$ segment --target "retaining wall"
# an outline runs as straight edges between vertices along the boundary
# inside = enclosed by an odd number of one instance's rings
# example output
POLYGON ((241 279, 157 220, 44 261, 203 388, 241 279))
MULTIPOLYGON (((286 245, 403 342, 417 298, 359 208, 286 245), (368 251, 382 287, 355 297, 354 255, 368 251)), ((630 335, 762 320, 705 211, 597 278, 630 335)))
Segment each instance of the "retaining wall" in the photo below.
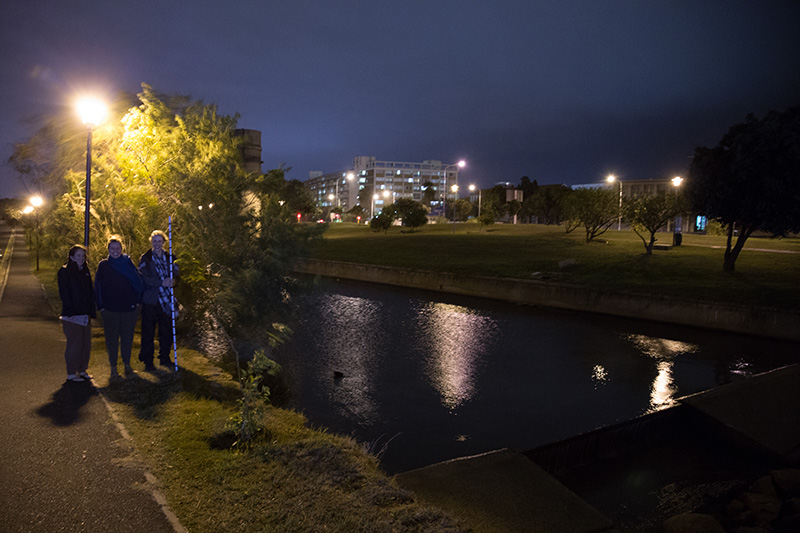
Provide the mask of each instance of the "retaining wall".
POLYGON ((662 296, 600 290, 562 283, 534 280, 472 276, 459 276, 451 274, 345 262, 305 259, 297 262, 295 272, 310 274, 493 299, 516 303, 606 314, 624 317, 657 321, 800 342, 800 312, 774 308, 721 304, 662 296))

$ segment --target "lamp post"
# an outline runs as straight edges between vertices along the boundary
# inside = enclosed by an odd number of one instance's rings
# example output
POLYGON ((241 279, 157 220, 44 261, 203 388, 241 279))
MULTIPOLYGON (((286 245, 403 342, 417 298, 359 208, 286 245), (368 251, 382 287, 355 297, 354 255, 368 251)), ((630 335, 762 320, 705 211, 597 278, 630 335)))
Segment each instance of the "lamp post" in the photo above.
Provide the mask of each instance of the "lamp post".
POLYGON ((479 195, 478 209, 477 213, 478 217, 480 217, 481 207, 481 200, 482 190, 475 185, 473 184, 469 186, 469 191, 474 192, 477 188, 479 195))
MULTIPOLYGON (((677 246, 681 246, 682 236, 681 231, 679 231, 679 224, 682 224, 680 217, 676 215, 673 225, 673 245, 677 246)), ((677 200, 678 190, 684 180, 681 176, 675 176, 671 181, 675 191, 676 200, 677 200)))
POLYGON ((454 184, 451 188, 454 198, 452 215, 453 229, 453 233, 455 232, 456 214, 456 206, 458 195, 458 185, 454 184))
MULTIPOLYGON (((452 168, 465 168, 466 163, 463 159, 458 162, 453 164, 446 165, 444 168, 444 182, 442 190, 443 192, 443 216, 447 217, 446 216, 445 208, 446 206, 447 182, 447 171, 452 168)), ((455 186, 457 191, 458 181, 458 172, 456 172, 455 179, 455 186)), ((455 203, 454 201, 453 214, 454 224, 455 222, 455 203)))
POLYGON ((608 183, 612 183, 616 180, 619 184, 619 202, 618 231, 622 230, 621 229, 622 207, 622 185, 621 180, 618 180, 613 174, 606 177, 608 183))
MULTIPOLYGON (((37 211, 34 218, 34 234, 35 238, 36 260, 36 271, 39 271, 39 250, 40 246, 39 235, 39 215, 37 211)), ((41 196, 36 195, 30 198, 30 205, 31 209, 27 213, 34 212, 38 208, 43 205, 43 200, 41 196)))
POLYGON ((81 117, 82 122, 87 126, 87 145, 86 180, 85 214, 84 227, 84 246, 88 248, 89 244, 89 226, 90 212, 91 190, 91 159, 92 137, 93 128, 98 125, 104 117, 106 112, 105 107, 102 103, 97 100, 91 99, 85 99, 78 102, 78 111, 81 117))
POLYGON ((377 194, 373 194, 372 197, 370 215, 371 213, 371 218, 374 218, 374 212, 375 200, 379 199, 379 197, 377 194))

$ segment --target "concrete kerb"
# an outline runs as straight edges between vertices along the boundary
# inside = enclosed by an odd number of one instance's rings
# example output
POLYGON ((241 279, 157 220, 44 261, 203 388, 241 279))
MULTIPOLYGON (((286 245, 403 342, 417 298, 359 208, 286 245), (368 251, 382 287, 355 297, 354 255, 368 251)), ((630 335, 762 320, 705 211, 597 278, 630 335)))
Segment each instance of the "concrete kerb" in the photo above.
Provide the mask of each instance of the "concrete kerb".
POLYGON ((796 342, 800 342, 800 312, 766 307, 722 304, 656 295, 609 291, 550 281, 456 275, 431 271, 413 270, 383 266, 310 259, 303 259, 296 263, 294 270, 299 273, 346 279, 498 300, 527 305, 549 307, 655 321, 771 338, 796 342))

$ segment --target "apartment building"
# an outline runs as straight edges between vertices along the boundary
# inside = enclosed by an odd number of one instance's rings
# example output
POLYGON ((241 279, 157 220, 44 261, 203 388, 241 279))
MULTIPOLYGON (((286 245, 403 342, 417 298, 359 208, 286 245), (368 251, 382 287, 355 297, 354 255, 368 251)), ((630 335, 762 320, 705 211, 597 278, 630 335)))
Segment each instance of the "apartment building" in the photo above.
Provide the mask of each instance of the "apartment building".
POLYGON ((328 208, 341 206, 345 211, 360 203, 369 215, 379 213, 382 207, 400 198, 410 198, 416 201, 421 201, 427 184, 433 188, 435 201, 431 202, 433 211, 440 209, 445 195, 449 199, 453 198, 452 186, 458 184, 458 163, 446 164, 438 160, 427 160, 420 162, 380 161, 372 156, 355 156, 352 169, 326 174, 319 172, 311 172, 305 186, 319 206, 328 208))

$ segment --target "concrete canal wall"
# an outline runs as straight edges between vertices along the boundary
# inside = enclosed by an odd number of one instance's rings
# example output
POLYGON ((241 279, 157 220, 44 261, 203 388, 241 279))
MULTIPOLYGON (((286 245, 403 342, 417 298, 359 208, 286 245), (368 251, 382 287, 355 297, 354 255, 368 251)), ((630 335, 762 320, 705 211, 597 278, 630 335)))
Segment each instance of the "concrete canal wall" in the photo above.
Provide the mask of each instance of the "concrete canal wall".
POLYGON ((722 304, 661 296, 608 291, 548 281, 472 276, 459 276, 451 274, 345 262, 305 259, 296 263, 295 272, 376 283, 499 300, 522 304, 592 312, 623 317, 657 321, 800 342, 800 312, 773 308, 722 304))

